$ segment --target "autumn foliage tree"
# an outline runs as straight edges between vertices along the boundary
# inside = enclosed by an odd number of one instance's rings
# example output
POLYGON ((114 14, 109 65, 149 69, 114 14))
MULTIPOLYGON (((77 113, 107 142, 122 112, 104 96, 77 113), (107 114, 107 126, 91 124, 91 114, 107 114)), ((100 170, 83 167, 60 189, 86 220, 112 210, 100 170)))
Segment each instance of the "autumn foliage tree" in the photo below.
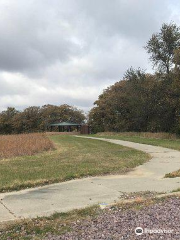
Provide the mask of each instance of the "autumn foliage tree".
POLYGON ((142 71, 140 75, 138 70, 134 70, 132 69, 127 72, 130 77, 118 82, 107 89, 100 95, 98 100, 95 102, 96 106, 90 111, 89 118, 89 123, 91 124, 93 132, 102 131, 147 131, 156 132, 161 131, 170 132, 176 132, 178 128, 179 124, 180 95, 180 80, 175 78, 170 82, 162 81, 155 75, 146 74, 142 71), (129 74, 131 70, 132 75, 129 74))

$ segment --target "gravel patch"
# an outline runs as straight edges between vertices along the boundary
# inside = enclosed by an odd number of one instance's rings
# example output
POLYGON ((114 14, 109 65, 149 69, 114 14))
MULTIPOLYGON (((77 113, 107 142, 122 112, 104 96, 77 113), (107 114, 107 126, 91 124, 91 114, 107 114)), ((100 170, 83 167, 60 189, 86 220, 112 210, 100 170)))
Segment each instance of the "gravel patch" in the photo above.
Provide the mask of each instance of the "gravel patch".
MULTIPOLYGON (((120 192, 123 194, 118 198, 121 200, 134 200, 138 198, 144 198, 149 199, 156 198, 157 195, 160 195, 160 193, 156 192, 146 191, 142 191, 144 192, 134 192, 130 193, 120 192)), ((163 192, 161 193, 162 195, 163 193, 163 192)))
POLYGON ((104 239, 108 240, 115 239, 130 240, 134 240, 138 239, 145 240, 153 239, 154 240, 158 239, 169 240, 180 239, 180 198, 176 197, 172 197, 149 206, 145 206, 139 209, 136 208, 123 210, 125 209, 122 207, 113 207, 106 209, 99 215, 95 218, 88 220, 82 221, 78 221, 74 222, 71 226, 72 231, 64 234, 60 236, 55 236, 48 234, 45 240, 93 240, 91 239, 99 240, 104 239), (145 229, 153 230, 170 231, 169 233, 146 233, 145 229), (135 227, 139 227, 143 228, 144 232, 142 235, 138 236, 135 233, 135 227))

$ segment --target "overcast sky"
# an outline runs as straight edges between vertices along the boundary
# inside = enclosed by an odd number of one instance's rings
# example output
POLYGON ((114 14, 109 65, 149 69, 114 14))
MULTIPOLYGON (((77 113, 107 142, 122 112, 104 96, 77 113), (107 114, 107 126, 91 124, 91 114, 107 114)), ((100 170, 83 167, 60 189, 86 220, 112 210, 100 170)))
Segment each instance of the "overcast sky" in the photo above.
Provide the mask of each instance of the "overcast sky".
POLYGON ((34 105, 39 106, 46 104, 54 104, 58 105, 66 103, 81 108, 86 111, 90 109, 97 98, 104 88, 120 80, 127 69, 132 66, 136 68, 140 67, 148 71, 152 71, 148 56, 143 48, 147 41, 153 33, 158 31, 163 22, 169 23, 171 20, 180 25, 180 1, 176 0, 0 0, 0 111, 9 106, 15 107, 19 109, 34 105))

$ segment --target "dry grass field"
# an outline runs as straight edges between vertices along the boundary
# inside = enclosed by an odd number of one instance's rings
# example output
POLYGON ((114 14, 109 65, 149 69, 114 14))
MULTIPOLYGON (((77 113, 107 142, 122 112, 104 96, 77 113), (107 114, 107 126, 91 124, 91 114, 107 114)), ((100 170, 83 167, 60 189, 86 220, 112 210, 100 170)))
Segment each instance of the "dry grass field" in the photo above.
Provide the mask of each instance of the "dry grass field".
POLYGON ((39 133, 31 133, 33 134, 29 134, 9 135, 1 135, 0 138, 0 159, 5 158, 10 158, 12 157, 33 155, 36 153, 53 149, 54 145, 52 141, 45 135, 47 134, 39 133))

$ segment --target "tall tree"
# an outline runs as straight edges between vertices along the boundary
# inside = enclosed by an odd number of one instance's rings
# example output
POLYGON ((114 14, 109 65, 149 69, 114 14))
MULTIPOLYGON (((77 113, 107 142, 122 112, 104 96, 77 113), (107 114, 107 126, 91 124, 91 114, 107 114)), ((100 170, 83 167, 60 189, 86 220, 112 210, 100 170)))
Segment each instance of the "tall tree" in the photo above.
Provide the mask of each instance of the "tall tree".
POLYGON ((0 117, 0 131, 1 133, 5 133, 9 134, 13 133, 15 129, 14 128, 12 121, 12 120, 18 113, 18 112, 15 108, 11 107, 8 107, 6 111, 1 112, 0 117))
POLYGON ((173 65, 174 53, 175 49, 179 48, 180 46, 180 29, 176 24, 172 23, 168 24, 163 24, 161 28, 159 33, 156 33, 152 35, 152 36, 145 47, 145 48, 150 55, 150 59, 153 63, 153 67, 157 67, 159 71, 165 73, 169 74, 171 69, 173 65))

